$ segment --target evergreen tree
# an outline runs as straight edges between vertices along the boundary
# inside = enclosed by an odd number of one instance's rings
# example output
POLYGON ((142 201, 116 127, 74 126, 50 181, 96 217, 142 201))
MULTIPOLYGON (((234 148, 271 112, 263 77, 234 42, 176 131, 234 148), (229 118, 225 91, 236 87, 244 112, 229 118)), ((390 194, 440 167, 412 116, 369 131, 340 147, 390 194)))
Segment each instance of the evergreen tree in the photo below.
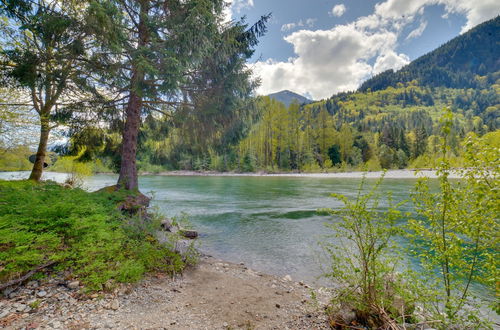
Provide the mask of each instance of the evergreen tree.
MULTIPOLYGON (((257 37, 265 33, 265 23, 270 16, 263 17, 256 25, 244 31, 240 28, 228 33, 223 33, 232 27, 222 24, 225 2, 221 0, 189 0, 185 1, 124 0, 114 2, 125 15, 119 23, 123 31, 127 31, 127 38, 122 41, 123 45, 121 52, 126 54, 115 82, 121 82, 127 93, 124 97, 125 103, 125 121, 122 137, 121 161, 118 185, 129 190, 138 190, 138 182, 136 161, 137 139, 143 111, 153 110, 169 114, 181 108, 196 109, 202 101, 199 91, 208 87, 214 90, 221 87, 216 84, 212 85, 215 71, 207 69, 207 59, 215 54, 222 57, 231 56, 250 56, 252 47, 257 43, 257 37)), ((230 71, 234 68, 225 66, 230 71)))

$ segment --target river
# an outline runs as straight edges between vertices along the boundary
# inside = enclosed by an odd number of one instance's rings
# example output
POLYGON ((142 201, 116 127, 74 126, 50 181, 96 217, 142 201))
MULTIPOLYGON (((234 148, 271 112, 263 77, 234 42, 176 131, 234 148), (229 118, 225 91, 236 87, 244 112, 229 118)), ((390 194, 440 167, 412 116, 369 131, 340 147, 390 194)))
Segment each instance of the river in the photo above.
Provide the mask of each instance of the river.
MULTIPOLYGON (((297 280, 303 280, 310 283, 325 283, 325 280, 317 280, 324 271, 319 265, 324 264, 322 249, 319 244, 330 231, 323 225, 327 222, 339 220, 328 216, 320 216, 315 211, 320 208, 340 208, 341 203, 329 195, 335 193, 354 196, 360 182, 359 178, 272 177, 204 176, 151 176, 140 176, 140 188, 143 193, 153 196, 152 205, 169 217, 179 216, 184 212, 193 227, 200 232, 200 247, 203 252, 224 260, 238 263, 243 262, 253 269, 281 276, 290 275, 297 280)), ((382 190, 386 192, 391 191, 395 201, 408 199, 411 190, 415 183, 415 179, 385 179, 382 190)), ((86 179, 84 188, 93 191, 116 182, 116 175, 96 175, 86 179)), ((60 173, 46 172, 43 178, 63 182, 67 175, 60 173)), ((27 178, 28 172, 0 173, 0 178, 27 178)), ((403 211, 411 211, 409 202, 403 211)), ((377 179, 367 179, 368 185, 377 179)))

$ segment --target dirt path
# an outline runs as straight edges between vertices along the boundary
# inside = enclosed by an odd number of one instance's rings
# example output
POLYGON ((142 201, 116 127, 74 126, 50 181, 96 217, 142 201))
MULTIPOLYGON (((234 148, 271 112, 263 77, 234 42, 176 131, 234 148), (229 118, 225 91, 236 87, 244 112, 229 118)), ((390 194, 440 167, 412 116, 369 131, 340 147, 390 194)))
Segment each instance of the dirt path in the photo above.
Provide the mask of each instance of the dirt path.
MULTIPOLYGON (((54 287, 54 292, 37 310, 26 313, 13 313, 3 319, 13 318, 11 324, 3 324, 10 329, 28 328, 101 329, 109 328, 118 329, 329 329, 321 308, 327 299, 327 294, 322 289, 314 294, 317 298, 311 299, 311 290, 306 284, 293 282, 288 278, 280 278, 255 272, 243 265, 237 265, 224 262, 205 256, 197 266, 186 271, 182 277, 174 280, 162 277, 152 277, 132 288, 117 290, 112 294, 87 300, 77 300, 72 297, 72 291, 66 288, 54 287)), ((4 307, 17 302, 12 300, 3 301, 4 307)))

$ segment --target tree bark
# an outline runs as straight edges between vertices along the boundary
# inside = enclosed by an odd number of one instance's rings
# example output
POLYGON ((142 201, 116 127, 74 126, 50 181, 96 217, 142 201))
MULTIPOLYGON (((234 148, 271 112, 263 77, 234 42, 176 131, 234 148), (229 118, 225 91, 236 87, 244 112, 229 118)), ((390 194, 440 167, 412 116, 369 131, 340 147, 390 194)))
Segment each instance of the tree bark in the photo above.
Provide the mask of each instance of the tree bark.
POLYGON ((40 122, 41 126, 40 131, 40 136, 39 143, 34 164, 30 175, 29 180, 40 181, 43 173, 47 147, 50 130, 50 125, 49 120, 47 115, 40 115, 40 122))
MULTIPOLYGON (((131 87, 126 112, 126 120, 124 129, 122 135, 122 147, 120 171, 117 186, 129 190, 138 190, 138 179, 136 161, 137 145, 137 141, 141 119, 141 112, 143 103, 142 88, 144 84, 144 71, 136 61, 132 61, 132 66, 131 87)), ((140 10, 138 30, 138 50, 147 44, 149 35, 147 26, 145 20, 148 14, 148 5, 149 0, 144 0, 140 2, 140 10)))
POLYGON ((134 91, 131 90, 126 110, 126 121, 122 137, 122 148, 120 172, 118 182, 118 187, 130 190, 138 190, 138 179, 136 162, 137 142, 138 133, 141 119, 140 116, 142 105, 142 98, 134 91))

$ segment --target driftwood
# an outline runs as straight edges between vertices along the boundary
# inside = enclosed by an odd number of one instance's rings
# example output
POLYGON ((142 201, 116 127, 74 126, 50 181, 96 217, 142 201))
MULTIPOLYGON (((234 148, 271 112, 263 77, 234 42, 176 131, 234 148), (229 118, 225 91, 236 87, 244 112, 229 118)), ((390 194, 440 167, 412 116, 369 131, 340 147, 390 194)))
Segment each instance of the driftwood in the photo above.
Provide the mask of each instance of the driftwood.
POLYGON ((35 274, 41 270, 50 266, 56 263, 56 261, 50 261, 33 269, 21 277, 19 278, 0 285, 0 290, 16 285, 18 285, 25 281, 35 274))

